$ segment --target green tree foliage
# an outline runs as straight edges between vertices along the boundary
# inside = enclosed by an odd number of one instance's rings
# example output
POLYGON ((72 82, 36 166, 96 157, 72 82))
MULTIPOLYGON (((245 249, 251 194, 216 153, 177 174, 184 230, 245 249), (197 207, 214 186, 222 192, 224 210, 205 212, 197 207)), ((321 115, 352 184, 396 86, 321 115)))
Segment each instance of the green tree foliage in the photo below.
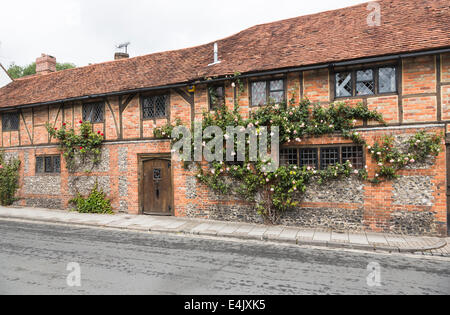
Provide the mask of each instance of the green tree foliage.
MULTIPOLYGON (((34 62, 30 64, 25 66, 20 66, 13 63, 9 66, 7 70, 10 76, 14 79, 15 79, 31 75, 36 74, 36 63, 34 62)), ((71 69, 76 67, 76 65, 72 63, 57 63, 56 66, 56 71, 60 71, 68 69, 71 69)))

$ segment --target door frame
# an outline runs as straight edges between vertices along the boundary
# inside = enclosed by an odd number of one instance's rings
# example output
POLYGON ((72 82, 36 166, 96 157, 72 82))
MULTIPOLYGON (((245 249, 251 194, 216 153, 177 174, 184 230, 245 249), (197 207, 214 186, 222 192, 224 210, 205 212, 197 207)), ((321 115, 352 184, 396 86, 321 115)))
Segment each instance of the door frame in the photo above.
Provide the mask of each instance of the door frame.
POLYGON ((175 192, 174 185, 173 164, 171 158, 171 153, 144 153, 142 154, 137 154, 138 158, 138 192, 139 214, 142 215, 169 216, 175 216, 174 196, 175 192), (144 215, 143 208, 143 192, 144 194, 143 187, 144 183, 143 178, 143 170, 144 162, 150 161, 153 160, 165 160, 171 163, 170 172, 171 170, 171 176, 170 181, 171 179, 172 192, 170 196, 170 203, 172 204, 172 208, 171 212, 167 214, 161 213, 145 213, 144 215))

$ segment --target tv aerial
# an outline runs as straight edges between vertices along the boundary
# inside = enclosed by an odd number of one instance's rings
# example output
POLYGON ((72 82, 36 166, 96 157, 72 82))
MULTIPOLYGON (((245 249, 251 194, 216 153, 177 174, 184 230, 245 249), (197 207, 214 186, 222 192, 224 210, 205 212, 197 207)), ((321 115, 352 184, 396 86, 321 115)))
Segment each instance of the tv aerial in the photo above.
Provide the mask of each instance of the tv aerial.
POLYGON ((130 42, 126 42, 121 44, 120 44, 115 47, 118 49, 122 49, 126 50, 123 52, 127 53, 128 47, 131 43, 130 42))

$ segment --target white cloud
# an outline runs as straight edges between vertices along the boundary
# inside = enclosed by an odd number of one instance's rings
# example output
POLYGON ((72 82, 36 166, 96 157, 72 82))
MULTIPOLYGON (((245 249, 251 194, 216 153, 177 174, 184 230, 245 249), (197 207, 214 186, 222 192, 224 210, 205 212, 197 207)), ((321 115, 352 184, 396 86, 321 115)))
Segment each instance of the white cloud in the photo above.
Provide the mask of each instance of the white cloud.
POLYGON ((147 54, 154 52, 182 48, 202 44, 231 35, 253 25, 339 8, 365 2, 364 0, 322 0, 310 1, 288 0, 267 1, 259 0, 195 0, 191 1, 177 0, 130 0, 126 1, 112 0, 14 0, 1 3, 0 28, 0 62, 7 65, 13 61, 19 64, 26 64, 31 62, 42 53, 47 53, 55 56, 60 62, 73 62, 80 66, 93 63, 111 60, 117 44, 126 41, 131 41, 129 51, 132 56, 147 54))

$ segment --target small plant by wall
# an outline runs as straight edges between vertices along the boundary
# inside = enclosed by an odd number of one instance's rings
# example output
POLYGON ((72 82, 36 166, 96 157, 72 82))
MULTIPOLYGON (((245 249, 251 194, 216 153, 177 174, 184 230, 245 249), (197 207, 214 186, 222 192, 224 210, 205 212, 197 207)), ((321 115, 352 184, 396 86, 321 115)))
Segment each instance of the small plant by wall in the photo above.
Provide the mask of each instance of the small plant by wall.
POLYGON ((101 146, 104 139, 104 134, 100 131, 94 132, 91 123, 80 121, 80 134, 76 134, 74 128, 68 129, 66 123, 63 124, 61 129, 55 128, 48 124, 46 126, 51 137, 59 140, 59 144, 66 162, 67 169, 74 172, 76 165, 75 159, 78 157, 83 164, 87 163, 89 161, 93 162, 93 166, 98 164, 100 162, 101 152, 101 146))
POLYGON ((14 158, 7 161, 6 160, 3 152, 0 152, 0 204, 3 206, 8 206, 13 204, 16 200, 15 195, 19 187, 19 176, 20 160, 14 158))
POLYGON ((98 189, 98 183, 96 183, 94 187, 90 193, 86 198, 79 194, 78 193, 77 197, 69 201, 69 203, 75 206, 74 210, 80 213, 103 214, 113 214, 112 208, 110 200, 106 198, 106 194, 102 191, 98 189))

